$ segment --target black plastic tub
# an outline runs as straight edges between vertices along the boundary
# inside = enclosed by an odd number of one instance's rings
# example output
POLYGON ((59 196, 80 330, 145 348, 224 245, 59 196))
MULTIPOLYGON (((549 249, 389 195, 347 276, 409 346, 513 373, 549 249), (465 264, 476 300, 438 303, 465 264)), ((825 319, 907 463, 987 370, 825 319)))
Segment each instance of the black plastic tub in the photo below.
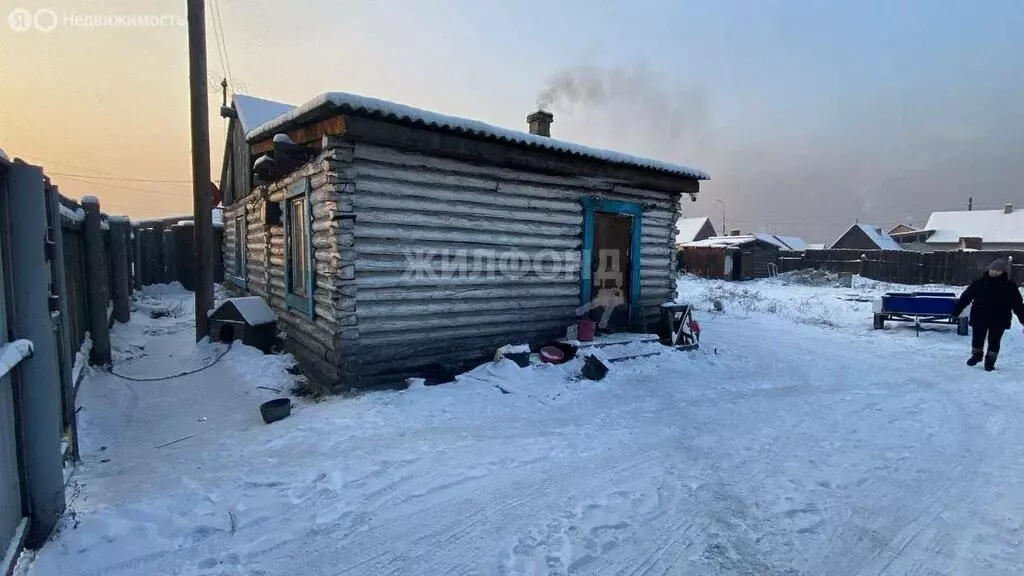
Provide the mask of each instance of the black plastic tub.
POLYGON ((592 380, 598 381, 604 378, 607 374, 609 370, 605 364, 593 355, 588 355, 581 371, 583 377, 592 380))
POLYGON ((261 404, 260 410, 263 420, 268 424, 284 419, 290 415, 291 407, 291 400, 288 398, 279 398, 261 404))
POLYGON ((526 367, 530 365, 530 352, 521 352, 515 353, 505 354, 504 357, 516 363, 520 367, 526 367))

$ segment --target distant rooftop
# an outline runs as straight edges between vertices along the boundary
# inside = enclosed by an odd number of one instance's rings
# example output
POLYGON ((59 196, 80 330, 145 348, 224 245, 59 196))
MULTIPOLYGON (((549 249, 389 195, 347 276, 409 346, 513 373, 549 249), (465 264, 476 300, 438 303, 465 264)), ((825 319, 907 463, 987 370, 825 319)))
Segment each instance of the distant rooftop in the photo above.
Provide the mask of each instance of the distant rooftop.
POLYGON ((998 210, 949 211, 932 213, 924 229, 935 231, 926 241, 929 244, 937 243, 952 244, 958 243, 961 237, 981 237, 984 244, 1009 244, 1024 243, 1024 210, 1015 209, 1010 204, 1008 213, 1006 208, 998 210))
POLYGON ((746 235, 713 237, 702 240, 684 243, 683 247, 737 247, 759 241, 774 245, 781 250, 792 251, 803 251, 807 249, 807 244, 800 238, 780 236, 764 233, 755 233, 746 235))
POLYGON ((677 224, 678 232, 676 239, 676 244, 682 244, 693 241, 705 224, 710 223, 709 217, 693 217, 691 218, 683 218, 679 220, 677 224))
POLYGON ((235 108, 244 133, 248 133, 254 129, 294 109, 293 105, 283 103, 240 94, 236 94, 233 98, 235 108))

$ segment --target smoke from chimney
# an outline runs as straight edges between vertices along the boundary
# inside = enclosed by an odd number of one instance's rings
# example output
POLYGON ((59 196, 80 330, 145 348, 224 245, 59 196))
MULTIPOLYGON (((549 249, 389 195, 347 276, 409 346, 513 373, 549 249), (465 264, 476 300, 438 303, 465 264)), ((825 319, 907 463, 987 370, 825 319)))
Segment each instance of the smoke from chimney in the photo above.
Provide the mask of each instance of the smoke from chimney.
POLYGON ((540 109, 549 111, 553 108, 572 114, 578 112, 585 114, 590 124, 605 124, 609 141, 616 142, 616 148, 632 148, 638 153, 661 157, 686 155, 685 144, 692 144, 694 149, 704 146, 708 137, 708 106, 706 92, 702 86, 693 86, 683 89, 673 89, 671 79, 660 77, 643 66, 607 67, 581 65, 560 70, 550 76, 538 94, 537 103, 540 109))

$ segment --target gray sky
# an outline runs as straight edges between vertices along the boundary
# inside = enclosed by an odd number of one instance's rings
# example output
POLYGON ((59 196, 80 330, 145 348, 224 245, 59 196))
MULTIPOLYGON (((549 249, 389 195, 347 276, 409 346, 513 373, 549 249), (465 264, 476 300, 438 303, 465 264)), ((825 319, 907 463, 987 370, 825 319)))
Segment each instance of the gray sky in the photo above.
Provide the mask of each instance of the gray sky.
MULTIPOLYGON (((211 77, 224 75, 212 8, 219 9, 234 86, 249 94, 299 104, 327 90, 345 90, 524 130, 525 116, 543 102, 555 115, 553 136, 693 165, 712 174, 697 203, 685 203, 686 215, 708 215, 720 227, 722 199, 730 227, 801 235, 812 241, 830 241, 857 219, 885 226, 905 219, 921 225, 930 211, 962 208, 973 194, 976 208, 997 208, 1007 201, 1022 203, 1024 176, 1024 4, 1015 0, 960 1, 692 0, 688 1, 486 0, 294 0, 211 0, 209 39, 211 77)), ((49 33, 0 31, 0 148, 44 163, 50 170, 76 175, 59 182, 64 193, 98 195, 110 209, 138 217, 189 211, 189 143, 185 29, 178 27, 135 29, 61 27, 49 33), (178 182, 142 182, 109 179, 127 177, 178 182)), ((32 9, 48 7, 61 14, 183 14, 183 1, 18 0, 17 4, 32 9)), ((220 93, 211 93, 214 171, 218 174, 225 124, 216 114, 220 93)))

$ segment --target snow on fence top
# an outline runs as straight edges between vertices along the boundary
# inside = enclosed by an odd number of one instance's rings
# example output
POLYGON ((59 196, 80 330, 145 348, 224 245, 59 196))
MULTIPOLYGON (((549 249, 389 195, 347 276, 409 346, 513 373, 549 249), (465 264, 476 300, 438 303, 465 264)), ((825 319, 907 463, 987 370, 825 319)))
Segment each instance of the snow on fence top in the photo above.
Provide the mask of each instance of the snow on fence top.
POLYGON ((62 216, 74 222, 83 222, 85 218, 84 210, 81 208, 77 208, 73 210, 63 204, 60 204, 60 212, 62 216))
POLYGON ((936 212, 932 213, 924 229, 935 231, 925 242, 929 243, 958 243, 961 237, 980 237, 985 244, 1024 243, 1024 211, 1010 208, 1008 213, 1006 209, 998 210, 981 210, 936 212))
POLYGON ((34 347, 33 343, 28 340, 23 339, 3 344, 0 348, 0 378, 9 373, 19 363, 24 359, 29 357, 33 354, 34 347))
POLYGON ((240 94, 233 97, 235 108, 244 133, 248 132, 273 119, 293 109, 291 105, 240 94))
POLYGON ((615 164, 628 165, 705 180, 711 179, 708 174, 695 168, 587 146, 491 125, 480 121, 445 115, 392 102, 344 92, 327 92, 260 125, 247 133, 246 139, 250 141, 265 135, 281 131, 282 127, 307 118, 324 108, 332 107, 344 111, 358 113, 466 134, 480 136, 495 140, 576 155, 615 164))

